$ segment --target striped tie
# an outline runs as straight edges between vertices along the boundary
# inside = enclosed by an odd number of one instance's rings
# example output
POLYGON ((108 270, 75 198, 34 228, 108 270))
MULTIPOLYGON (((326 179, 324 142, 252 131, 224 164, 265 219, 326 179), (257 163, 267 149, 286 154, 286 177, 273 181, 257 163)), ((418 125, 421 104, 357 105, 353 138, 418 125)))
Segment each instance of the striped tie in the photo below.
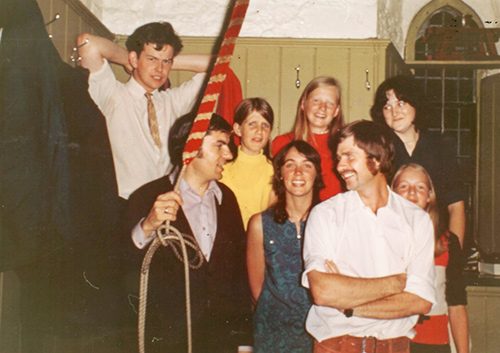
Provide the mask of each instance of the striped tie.
POLYGON ((157 147, 161 149, 162 145, 160 138, 158 123, 155 109, 154 104, 151 98, 152 97, 152 93, 146 92, 145 95, 148 101, 148 122, 150 130, 151 135, 157 147))

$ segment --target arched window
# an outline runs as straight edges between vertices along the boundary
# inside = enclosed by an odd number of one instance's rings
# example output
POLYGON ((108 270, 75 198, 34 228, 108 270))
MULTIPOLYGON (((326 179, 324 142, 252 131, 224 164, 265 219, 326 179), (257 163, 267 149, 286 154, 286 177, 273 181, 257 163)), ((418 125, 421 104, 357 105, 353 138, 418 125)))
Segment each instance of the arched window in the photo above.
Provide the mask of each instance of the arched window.
POLYGON ((429 43, 426 39, 426 34, 437 29, 451 29, 452 31, 464 27, 476 27, 482 28, 484 27, 481 20, 474 10, 459 0, 434 0, 426 6, 421 9, 414 18, 409 28, 405 44, 405 58, 407 61, 436 59, 432 57, 436 51, 434 43, 429 43))

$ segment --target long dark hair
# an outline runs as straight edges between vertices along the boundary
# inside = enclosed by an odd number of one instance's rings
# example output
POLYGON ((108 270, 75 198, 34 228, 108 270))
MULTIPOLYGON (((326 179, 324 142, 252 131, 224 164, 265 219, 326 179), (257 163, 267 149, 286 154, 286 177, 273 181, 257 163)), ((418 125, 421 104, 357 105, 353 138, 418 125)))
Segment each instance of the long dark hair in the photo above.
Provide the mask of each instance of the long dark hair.
POLYGON ((285 163, 285 159, 287 154, 292 148, 296 148, 299 153, 305 156, 308 160, 312 162, 316 171, 316 177, 313 186, 313 197, 310 209, 320 202, 319 193, 325 186, 322 178, 321 163, 321 158, 316 149, 306 142, 301 140, 294 140, 281 149, 279 153, 275 157, 273 163, 274 170, 273 183, 273 189, 278 199, 274 209, 274 221, 279 224, 283 224, 288 218, 288 214, 286 210, 286 191, 283 178, 282 177, 281 169, 285 163))
POLYGON ((413 122, 417 131, 424 129, 427 116, 427 111, 425 108, 424 101, 421 90, 416 81, 413 77, 400 75, 388 79, 381 83, 377 89, 375 96, 373 105, 370 110, 370 114, 374 122, 380 125, 387 126, 383 113, 383 109, 387 102, 387 92, 393 90, 396 97, 401 101, 403 101, 411 105, 415 110, 415 118, 413 122))

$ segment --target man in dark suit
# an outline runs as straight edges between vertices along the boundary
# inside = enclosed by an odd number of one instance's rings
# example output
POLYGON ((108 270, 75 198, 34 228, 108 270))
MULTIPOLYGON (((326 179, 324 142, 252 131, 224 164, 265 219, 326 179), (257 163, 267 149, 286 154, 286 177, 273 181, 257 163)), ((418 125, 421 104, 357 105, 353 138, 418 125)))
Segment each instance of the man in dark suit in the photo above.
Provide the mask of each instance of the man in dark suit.
MULTIPOLYGON (((202 267, 190 270, 190 279, 193 335, 193 352, 236 352, 238 346, 251 344, 250 323, 251 314, 245 262, 245 235, 240 213, 235 196, 226 186, 217 182, 222 177, 223 165, 233 157, 228 147, 230 126, 223 118, 214 114, 211 120, 197 157, 188 165, 180 183, 180 191, 172 191, 178 168, 171 174, 145 185, 132 194, 129 200, 128 229, 137 248, 142 249, 153 239, 159 226, 168 220, 181 232, 193 235, 204 257, 202 267)), ((175 256, 172 249, 161 247, 153 258, 150 270, 148 309, 146 328, 146 341, 150 346, 147 351, 186 352, 186 326, 183 264, 175 256)), ((176 122, 170 135, 169 148, 172 161, 177 167, 181 166, 183 149, 192 124, 192 117, 185 116, 176 122)))

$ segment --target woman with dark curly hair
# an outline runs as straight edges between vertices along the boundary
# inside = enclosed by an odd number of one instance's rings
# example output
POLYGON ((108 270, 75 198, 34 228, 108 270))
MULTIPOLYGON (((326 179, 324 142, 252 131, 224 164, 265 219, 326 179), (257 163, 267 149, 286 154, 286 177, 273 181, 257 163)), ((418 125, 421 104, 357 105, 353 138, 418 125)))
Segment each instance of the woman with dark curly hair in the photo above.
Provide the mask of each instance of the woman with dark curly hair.
POLYGON ((401 165, 415 163, 424 166, 434 182, 436 190, 438 205, 444 208, 439 213, 443 220, 448 220, 448 229, 458 236, 462 247, 465 231, 465 198, 461 185, 455 144, 452 139, 444 135, 423 130, 423 121, 425 117, 425 103, 415 80, 409 76, 396 76, 385 81, 378 87, 373 105, 370 111, 373 122, 389 127, 392 131, 393 141, 395 149, 394 167, 396 171, 401 165))
POLYGON ((305 288, 300 285, 300 275, 303 271, 302 252, 302 245, 305 223, 311 208, 319 202, 319 192, 324 186, 321 174, 321 158, 317 151, 305 141, 295 140, 284 147, 275 157, 274 164, 273 188, 278 200, 274 206, 263 212, 255 215, 250 220, 247 237, 247 264, 249 280, 253 299, 256 304, 254 315, 254 352, 312 352, 314 339, 305 331, 305 320, 312 303, 305 288))

